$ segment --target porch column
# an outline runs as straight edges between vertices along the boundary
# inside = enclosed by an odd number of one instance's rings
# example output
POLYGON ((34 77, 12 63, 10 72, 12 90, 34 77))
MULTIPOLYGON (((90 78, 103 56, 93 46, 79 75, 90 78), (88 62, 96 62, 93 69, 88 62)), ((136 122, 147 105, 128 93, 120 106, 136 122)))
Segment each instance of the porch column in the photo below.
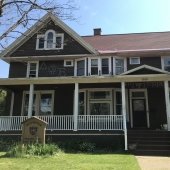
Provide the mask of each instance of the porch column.
POLYGON ((29 100, 28 111, 28 118, 32 117, 32 112, 33 104, 34 90, 34 84, 30 84, 29 96, 29 100))
POLYGON ((125 88, 125 82, 121 82, 121 86, 122 98, 122 108, 123 122, 124 134, 125 146, 125 150, 128 150, 127 141, 127 133, 126 118, 126 103, 125 88))
POLYGON ((170 105, 169 92, 169 85, 168 81, 164 81, 164 85, 165 97, 166 109, 167 119, 168 131, 170 131, 170 105))
POLYGON ((14 100, 14 92, 12 90, 11 97, 10 110, 10 116, 12 116, 13 112, 14 100))
POLYGON ((77 83, 75 83, 74 99, 74 131, 77 131, 77 127, 78 123, 77 124, 78 118, 78 112, 79 108, 78 110, 79 105, 78 107, 79 97, 79 84, 77 83))

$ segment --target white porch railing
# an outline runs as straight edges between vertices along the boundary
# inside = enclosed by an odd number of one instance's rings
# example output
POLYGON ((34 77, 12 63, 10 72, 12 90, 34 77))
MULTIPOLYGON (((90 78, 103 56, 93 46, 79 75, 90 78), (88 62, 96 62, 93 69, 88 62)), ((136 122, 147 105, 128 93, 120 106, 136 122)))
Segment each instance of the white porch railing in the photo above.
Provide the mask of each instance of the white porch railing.
MULTIPOLYGON (((80 130, 123 130, 123 116, 121 115, 78 115, 77 129, 80 130)), ((73 115, 56 115, 52 116, 39 116, 37 117, 47 122, 48 123, 47 128, 47 130, 74 130, 74 119, 73 115)), ((5 131, 12 130, 10 131, 21 130, 22 128, 21 123, 29 117, 25 116, 0 116, 0 131, 5 131)))

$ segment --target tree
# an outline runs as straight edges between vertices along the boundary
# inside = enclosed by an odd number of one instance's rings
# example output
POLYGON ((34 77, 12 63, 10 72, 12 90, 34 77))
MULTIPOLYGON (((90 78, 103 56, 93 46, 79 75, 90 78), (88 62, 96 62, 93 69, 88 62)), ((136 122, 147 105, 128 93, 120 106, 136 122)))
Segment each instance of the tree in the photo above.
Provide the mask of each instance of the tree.
POLYGON ((60 18, 65 19, 74 20, 73 11, 78 8, 76 8, 73 0, 63 0, 61 1, 65 3, 58 2, 60 1, 48 0, 0 0, 0 50, 4 50, 6 47, 11 41, 11 39, 16 39, 19 35, 23 34, 23 30, 24 31, 30 27, 35 21, 39 20, 42 15, 46 12, 52 12, 60 18))

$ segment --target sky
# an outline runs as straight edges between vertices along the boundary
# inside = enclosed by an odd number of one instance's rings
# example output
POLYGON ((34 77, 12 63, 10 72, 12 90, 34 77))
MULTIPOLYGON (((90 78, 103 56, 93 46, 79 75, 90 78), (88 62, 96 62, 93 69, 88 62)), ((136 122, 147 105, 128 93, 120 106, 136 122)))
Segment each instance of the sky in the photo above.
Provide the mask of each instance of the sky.
MULTIPOLYGON (((117 34, 130 33, 153 32, 157 32, 170 31, 170 0, 73 0, 78 8, 79 9, 73 12, 75 17, 77 18, 76 21, 69 21, 65 20, 64 22, 70 26, 76 32, 81 35, 93 35, 93 28, 102 28, 102 34, 117 34)), ((0 61, 0 78, 4 78, 8 77, 9 65, 1 60, 0 61)), ((59 0, 57 1, 63 1, 59 0)))

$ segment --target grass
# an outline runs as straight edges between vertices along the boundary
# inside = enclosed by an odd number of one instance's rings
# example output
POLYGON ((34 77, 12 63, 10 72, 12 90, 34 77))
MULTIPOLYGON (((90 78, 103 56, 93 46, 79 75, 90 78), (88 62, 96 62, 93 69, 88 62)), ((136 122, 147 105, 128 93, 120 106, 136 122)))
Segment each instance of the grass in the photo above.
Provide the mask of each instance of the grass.
POLYGON ((0 155, 0 169, 3 170, 138 170, 140 169, 134 156, 133 155, 123 154, 85 154, 81 153, 73 154, 59 153, 58 155, 51 157, 42 157, 22 158, 7 158, 2 155, 6 154, 1 152, 0 155))

